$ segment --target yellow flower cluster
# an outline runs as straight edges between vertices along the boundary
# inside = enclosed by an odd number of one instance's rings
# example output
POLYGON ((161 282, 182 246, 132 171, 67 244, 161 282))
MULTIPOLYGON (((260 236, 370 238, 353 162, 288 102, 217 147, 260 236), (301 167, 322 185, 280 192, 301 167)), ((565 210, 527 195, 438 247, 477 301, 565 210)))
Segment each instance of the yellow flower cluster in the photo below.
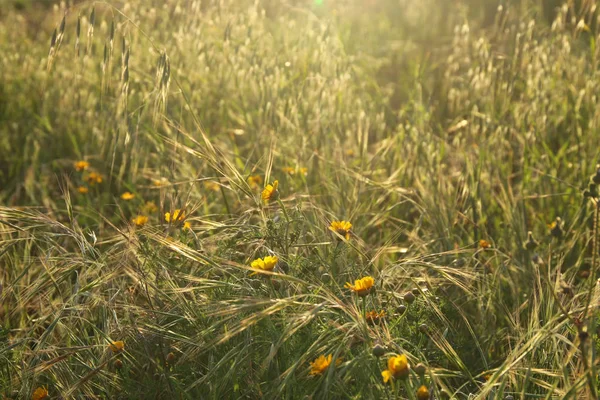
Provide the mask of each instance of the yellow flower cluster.
POLYGON ((174 213, 166 212, 165 215, 165 221, 171 223, 180 222, 184 220, 186 216, 184 211, 180 209, 176 209, 172 212, 174 213))

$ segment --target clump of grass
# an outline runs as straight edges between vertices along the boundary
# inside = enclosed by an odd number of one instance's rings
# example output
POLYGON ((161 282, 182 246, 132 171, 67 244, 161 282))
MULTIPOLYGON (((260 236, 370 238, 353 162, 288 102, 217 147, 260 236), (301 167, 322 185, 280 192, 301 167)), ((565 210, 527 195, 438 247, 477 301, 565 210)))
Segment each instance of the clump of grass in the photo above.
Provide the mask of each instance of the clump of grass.
POLYGON ((7 398, 27 398, 47 390, 50 397, 323 398, 493 398, 574 397, 596 398, 598 219, 598 84, 594 78, 598 37, 595 8, 566 2, 548 22, 531 6, 506 4, 489 17, 467 6, 448 11, 446 3, 430 0, 399 15, 396 1, 334 3, 249 1, 191 2, 130 0, 120 3, 63 4, 47 11, 36 34, 30 35, 25 25, 35 17, 16 8, 0 15, 0 153, 0 262, 0 393, 7 398), (433 28, 414 21, 439 20, 451 21, 433 28))

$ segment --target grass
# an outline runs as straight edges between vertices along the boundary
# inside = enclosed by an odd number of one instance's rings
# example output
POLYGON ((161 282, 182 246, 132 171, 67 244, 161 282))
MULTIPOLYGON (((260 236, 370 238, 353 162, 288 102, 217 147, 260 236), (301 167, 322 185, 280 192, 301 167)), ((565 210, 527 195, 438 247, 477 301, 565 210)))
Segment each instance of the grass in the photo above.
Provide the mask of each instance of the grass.
POLYGON ((227 1, 127 0, 65 3, 52 7, 22 0, 0 10, 0 396, 19 400, 47 390, 49 398, 80 399, 199 398, 366 399, 425 398, 423 384, 433 399, 598 398, 598 312, 600 289, 596 286, 599 246, 599 144, 598 16, 592 2, 493 2, 425 0, 282 1, 227 1), (364 297, 347 287, 368 275, 375 285, 364 297), (276 266, 256 273, 254 259, 277 256, 276 266), (389 366, 388 359, 404 354, 410 366, 406 380, 400 364, 389 366), (260 193, 277 179, 278 193, 266 203, 260 193), (328 229, 333 221, 351 221, 349 232, 328 229), (381 376, 385 369, 398 374, 386 385, 381 376))

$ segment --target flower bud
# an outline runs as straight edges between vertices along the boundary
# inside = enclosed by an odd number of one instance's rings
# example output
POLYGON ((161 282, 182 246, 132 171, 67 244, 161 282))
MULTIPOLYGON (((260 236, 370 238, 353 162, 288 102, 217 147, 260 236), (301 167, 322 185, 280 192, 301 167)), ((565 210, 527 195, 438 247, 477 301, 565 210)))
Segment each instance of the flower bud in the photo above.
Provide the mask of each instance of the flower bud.
POLYGON ((592 176, 592 182, 598 185, 600 185, 600 168, 598 168, 595 174, 595 175, 592 176))
POLYGON ((419 376, 423 376, 425 374, 426 370, 426 366, 422 363, 418 363, 414 368, 414 370, 419 376))
POLYGON ((527 241, 524 246, 528 251, 532 251, 536 248, 537 248, 539 244, 535 239, 533 236, 533 234, 530 230, 528 233, 528 237, 527 241))
POLYGON ((166 357, 166 363, 169 365, 173 365, 175 361, 176 357, 174 353, 173 352, 169 352, 166 357))
POLYGON ((562 237, 564 233, 562 229, 562 221, 560 217, 556 217, 556 221, 551 224, 551 235, 556 238, 562 238, 562 237))
POLYGON ((376 344, 372 349, 372 353, 374 356, 379 358, 380 357, 384 355, 386 351, 384 347, 378 344, 376 344))

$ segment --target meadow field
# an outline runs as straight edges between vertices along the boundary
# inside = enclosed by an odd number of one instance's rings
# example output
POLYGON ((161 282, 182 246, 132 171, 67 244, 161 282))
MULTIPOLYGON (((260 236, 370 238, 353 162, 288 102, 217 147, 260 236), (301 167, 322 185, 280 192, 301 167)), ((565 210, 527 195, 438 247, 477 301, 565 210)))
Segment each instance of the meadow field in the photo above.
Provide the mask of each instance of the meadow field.
POLYGON ((125 0, 86 1, 0 0, 0 399, 599 399, 600 287, 597 283, 600 249, 600 85, 599 12, 593 0, 125 0))

